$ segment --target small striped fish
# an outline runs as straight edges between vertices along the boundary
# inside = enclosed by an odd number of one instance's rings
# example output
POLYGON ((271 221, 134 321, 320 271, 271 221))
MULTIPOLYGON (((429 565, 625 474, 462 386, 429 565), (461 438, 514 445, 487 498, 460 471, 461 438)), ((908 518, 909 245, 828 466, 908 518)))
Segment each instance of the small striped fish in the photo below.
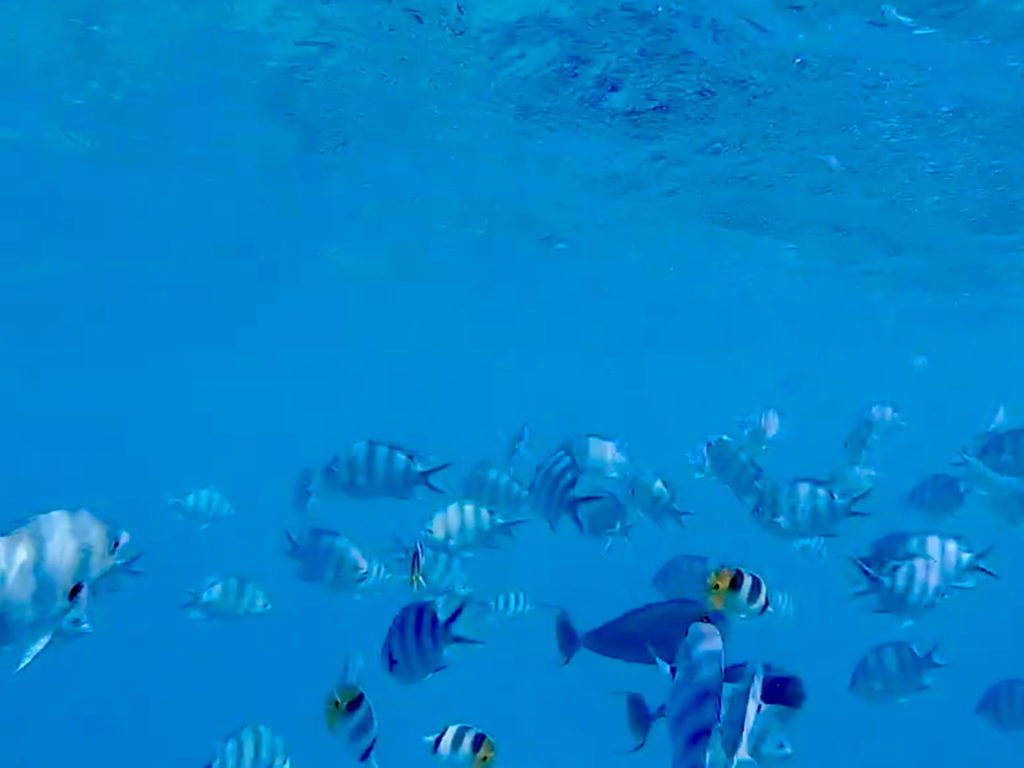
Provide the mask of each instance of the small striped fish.
POLYGON ((707 768, 712 739, 721 723, 724 682, 724 644, 718 629, 711 623, 697 622, 690 626, 676 653, 672 683, 665 706, 665 716, 671 744, 672 768, 707 768))
POLYGON ((950 587, 943 577, 941 564, 928 557, 918 556, 889 564, 881 570, 876 570, 859 560, 855 560, 868 582, 866 588, 854 596, 859 597, 871 595, 878 599, 876 611, 904 617, 908 622, 934 607, 949 594, 950 587))
POLYGON ((991 725, 1000 730, 1009 732, 1024 730, 1024 680, 1018 679, 1006 679, 994 684, 984 693, 975 710, 978 715, 991 725))
POLYGON ((401 683, 410 684, 424 680, 447 666, 447 649, 454 644, 479 644, 479 641, 455 634, 453 627, 466 607, 466 602, 461 603, 443 623, 439 617, 433 601, 419 601, 404 606, 394 618, 388 630, 381 652, 381 659, 384 669, 401 683))
POLYGON ((863 512, 854 508, 855 504, 863 499, 871 492, 871 488, 853 497, 838 497, 827 482, 811 479, 795 479, 784 485, 767 483, 752 513, 754 520, 769 531, 794 540, 807 540, 835 535, 840 522, 850 517, 866 516, 863 512))
POLYGON ((517 618, 528 614, 534 611, 536 607, 530 600, 526 593, 520 590, 500 593, 489 601, 474 603, 480 611, 494 617, 509 618, 517 618))
POLYGON ((454 766, 464 766, 468 768, 482 768, 494 761, 496 750, 494 741, 480 729, 470 725, 461 723, 447 726, 438 733, 424 738, 425 742, 431 745, 432 753, 445 763, 454 766))
POLYGON ((344 455, 334 457, 322 472, 324 482, 350 496, 362 498, 384 498, 411 499, 420 487, 442 494, 444 490, 433 483, 433 476, 448 467, 448 462, 426 466, 411 452, 401 447, 371 440, 363 440, 352 445, 344 455))
POLYGON ((271 604, 266 594, 249 580, 235 575, 224 578, 212 577, 207 580, 201 590, 188 592, 188 599, 183 607, 188 608, 190 618, 236 618, 241 616, 266 613, 270 610, 271 604))
POLYGON ((752 456, 727 435, 719 435, 709 440, 690 460, 700 477, 711 476, 727 487, 740 502, 749 509, 753 507, 761 497, 767 479, 763 470, 752 456))
POLYGON ((182 498, 168 500, 168 507, 175 511, 181 519, 198 524, 201 530, 207 528, 213 520, 234 515, 235 509, 229 500, 220 492, 210 487, 189 492, 182 498))
POLYGON ((338 531, 322 528, 311 528, 302 541, 286 530, 289 546, 288 555, 300 564, 299 580, 321 584, 340 591, 351 591, 368 578, 371 563, 357 545, 338 531))
POLYGON ((923 654, 907 641, 898 641, 878 645, 869 650, 857 663, 853 672, 849 688, 852 693, 862 699, 871 702, 888 702, 905 701, 930 687, 932 683, 930 672, 945 665, 935 659, 935 649, 923 654))
POLYGON ((444 549, 454 552, 463 552, 484 547, 494 547, 498 537, 511 537, 514 528, 529 521, 525 518, 505 520, 491 510, 469 501, 456 501, 434 515, 427 524, 424 531, 425 543, 433 547, 444 549))
POLYGON ((489 462, 481 462, 474 467, 466 478, 463 487, 463 497, 467 500, 472 501, 503 514, 515 515, 520 514, 529 507, 529 491, 505 469, 489 462))
POLYGON ((359 683, 359 675, 363 665, 362 657, 356 656, 349 659, 344 673, 327 696, 325 707, 326 722, 328 730, 343 742, 348 753, 360 763, 370 768, 376 768, 377 764, 374 753, 378 732, 378 723, 375 711, 365 691, 359 683))
POLYGON ((708 584, 708 607, 742 618, 762 615, 770 611, 788 615, 792 613, 792 597, 787 593, 778 593, 771 596, 763 578, 756 574, 742 569, 723 567, 712 571, 708 584))
POLYGON ((289 753, 282 738, 276 735, 265 725, 246 725, 227 737, 218 747, 215 757, 207 764, 206 768, 291 768, 289 753))

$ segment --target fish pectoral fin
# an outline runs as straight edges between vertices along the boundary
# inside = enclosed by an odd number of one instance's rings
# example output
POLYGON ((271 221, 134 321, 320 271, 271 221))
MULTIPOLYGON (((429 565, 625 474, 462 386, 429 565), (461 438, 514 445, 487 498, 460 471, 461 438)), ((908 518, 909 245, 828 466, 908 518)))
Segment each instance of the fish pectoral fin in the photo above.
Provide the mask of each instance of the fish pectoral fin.
POLYGON ((34 642, 24 653, 14 673, 19 672, 36 658, 52 641, 54 634, 52 631, 43 635, 34 642))

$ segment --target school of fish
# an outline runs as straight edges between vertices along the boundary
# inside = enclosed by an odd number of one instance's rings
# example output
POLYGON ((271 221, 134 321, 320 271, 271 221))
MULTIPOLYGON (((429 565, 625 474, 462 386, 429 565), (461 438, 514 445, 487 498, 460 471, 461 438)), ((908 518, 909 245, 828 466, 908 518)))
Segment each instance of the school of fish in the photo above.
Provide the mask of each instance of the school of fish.
MULTIPOLYGON (((380 649, 368 649, 398 686, 415 685, 458 662, 454 647, 487 646, 475 630, 540 611, 550 613, 560 662, 567 665, 581 650, 658 670, 664 680, 664 700, 653 709, 638 693, 625 692, 626 724, 637 752, 645 746, 652 727, 663 720, 674 768, 728 768, 775 765, 795 754, 790 725, 808 703, 800 672, 781 668, 769 658, 733 659, 728 651, 731 623, 791 615, 796 601, 742 563, 716 562, 706 555, 679 553, 660 566, 650 580, 661 600, 642 604, 587 631, 578 630, 567 607, 535 601, 522 590, 481 597, 474 592, 463 566, 466 560, 515 543, 517 529, 539 521, 557 535, 564 522, 605 549, 625 540, 642 520, 669 531, 685 527, 693 512, 682 507, 673 488, 651 468, 634 466, 622 442, 596 433, 574 436, 538 458, 530 474, 521 469, 531 452, 526 426, 512 438, 501 461, 483 461, 469 469, 457 495, 449 496, 442 478, 452 465, 424 457, 403 446, 372 440, 356 441, 317 468, 301 470, 291 496, 299 516, 335 500, 391 499, 433 504, 421 527, 387 552, 369 552, 342 532, 310 524, 302 533, 287 531, 284 555, 296 562, 298 579, 358 597, 386 589, 408 589, 409 600, 381 630, 380 649)), ((874 610, 911 623, 955 593, 1000 578, 987 561, 991 549, 974 550, 963 536, 945 530, 971 493, 987 497, 995 511, 1015 523, 1024 517, 1024 427, 1010 427, 1001 406, 987 429, 972 437, 945 471, 927 476, 907 491, 906 505, 932 518, 932 528, 891 531, 849 564, 863 581, 856 598, 871 599, 874 610)), ((780 431, 780 415, 772 408, 740 420, 731 432, 711 436, 687 457, 694 475, 721 483, 766 534, 788 541, 811 560, 828 556, 828 542, 856 523, 876 481, 878 446, 907 423, 894 406, 882 403, 858 414, 843 444, 838 469, 827 477, 772 478, 760 462, 780 431)), ((17 649, 17 673, 55 644, 94 634, 90 603, 122 575, 140 576, 130 534, 85 509, 37 513, 0 537, 0 647, 17 649)), ((873 705, 904 701, 927 691, 944 664, 937 650, 896 639, 867 648, 851 672, 849 694, 873 705)), ((379 714, 362 682, 363 654, 355 654, 332 686, 325 685, 324 723, 349 760, 375 768, 379 714)), ((273 609, 267 592, 241 574, 213 575, 187 592, 181 608, 196 620, 245 621, 273 609)), ((207 768, 291 768, 286 740, 263 723, 248 723, 225 735, 206 764, 207 768)), ((445 764, 481 768, 497 761, 498 739, 475 725, 458 721, 422 738, 427 751, 445 764)), ((1000 731, 1024 731, 1024 680, 1009 678, 993 682, 975 705, 976 715, 1000 731)), ((199 528, 225 523, 237 510, 222 491, 205 486, 168 501, 167 509, 199 528)))

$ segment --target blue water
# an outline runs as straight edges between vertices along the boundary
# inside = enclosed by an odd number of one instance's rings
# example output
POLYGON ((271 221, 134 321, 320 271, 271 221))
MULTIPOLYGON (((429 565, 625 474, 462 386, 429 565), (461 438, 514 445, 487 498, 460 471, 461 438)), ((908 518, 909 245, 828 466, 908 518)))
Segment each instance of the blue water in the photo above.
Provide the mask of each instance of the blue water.
MULTIPOLYGON (((665 683, 652 671, 585 654, 558 670, 549 617, 535 614, 425 683, 400 687, 377 664, 381 639, 404 594, 357 600, 299 582, 283 549, 295 472, 366 436, 395 441, 455 462, 444 482, 453 489, 476 460, 501 453, 501 436, 526 420, 542 453, 569 435, 592 430, 622 437, 634 458, 675 480, 694 520, 685 534, 640 526, 628 545, 611 548, 538 524, 470 570, 479 592, 524 588, 538 601, 565 605, 584 629, 655 597, 649 581, 660 561, 681 550, 742 562, 795 593, 794 619, 739 626, 730 654, 763 656, 803 674, 811 697, 795 726, 793 767, 1001 764, 1020 747, 972 714, 988 684, 1022 672, 1017 599, 1023 541, 974 496, 954 527, 986 547, 1003 579, 953 597, 909 631, 848 597, 859 586, 846 558, 886 531, 925 525, 901 500, 920 475, 943 468, 1002 401, 1019 418, 1022 222, 1021 9, 919 2, 898 9, 935 33, 888 24, 871 2, 817 3, 814 7, 572 3, 429 2, 411 12, 391 3, 267 2, 6 2, 0 11, 0 416, 4 531, 36 511, 85 505, 130 530, 147 574, 96 600, 95 635, 55 649, 0 685, 0 768, 205 765, 218 739, 244 722, 267 722, 288 741, 296 768, 344 765, 348 758, 323 727, 322 697, 353 651, 368 657, 367 685, 381 720, 380 765, 432 765, 421 738, 459 720, 482 726, 498 740, 500 766, 669 764, 667 740, 659 727, 645 751, 631 757, 617 689, 637 689, 659 702, 665 683), (877 491, 820 564, 758 530, 724 488, 694 479, 685 452, 747 413, 770 404, 783 412, 783 437, 765 461, 781 477, 829 473, 853 416, 876 400, 895 400, 910 423, 884 450, 877 491), (930 692, 898 707, 870 707, 847 693, 850 670, 868 646, 899 637, 939 642, 949 663, 930 692), (179 607, 185 590, 211 574, 240 571, 262 584, 275 602, 271 615, 233 624, 189 621, 179 607), (172 516, 164 500, 209 483, 229 494, 240 514, 201 533, 172 516), (334 50, 294 45, 297 40, 337 41, 334 50)), ((337 503, 323 521, 376 548, 415 531, 438 501, 337 503)))

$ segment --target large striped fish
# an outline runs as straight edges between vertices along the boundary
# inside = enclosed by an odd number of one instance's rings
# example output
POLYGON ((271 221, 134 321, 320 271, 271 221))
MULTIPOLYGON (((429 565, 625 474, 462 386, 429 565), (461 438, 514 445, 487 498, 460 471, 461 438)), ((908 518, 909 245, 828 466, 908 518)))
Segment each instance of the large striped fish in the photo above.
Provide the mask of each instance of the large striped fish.
POLYGON ((691 625, 675 656, 674 664, 670 669, 673 679, 665 707, 665 715, 670 739, 673 768, 707 768, 711 750, 715 748, 722 715, 722 701, 724 685, 724 643, 718 628, 710 623, 698 622, 691 625))
POLYGON ((467 602, 463 602, 442 622, 433 601, 417 601, 404 606, 394 618, 389 628, 381 650, 381 659, 384 669, 398 681, 407 684, 419 682, 444 669, 448 666, 447 649, 454 644, 481 644, 479 641, 456 634, 453 627, 465 609, 467 602))
POLYGON ((350 496, 362 498, 386 498, 411 499, 420 487, 438 493, 445 492, 434 483, 434 475, 448 467, 449 463, 425 464, 412 452, 402 447, 371 440, 364 440, 351 445, 344 455, 334 456, 321 473, 325 484, 350 496))

